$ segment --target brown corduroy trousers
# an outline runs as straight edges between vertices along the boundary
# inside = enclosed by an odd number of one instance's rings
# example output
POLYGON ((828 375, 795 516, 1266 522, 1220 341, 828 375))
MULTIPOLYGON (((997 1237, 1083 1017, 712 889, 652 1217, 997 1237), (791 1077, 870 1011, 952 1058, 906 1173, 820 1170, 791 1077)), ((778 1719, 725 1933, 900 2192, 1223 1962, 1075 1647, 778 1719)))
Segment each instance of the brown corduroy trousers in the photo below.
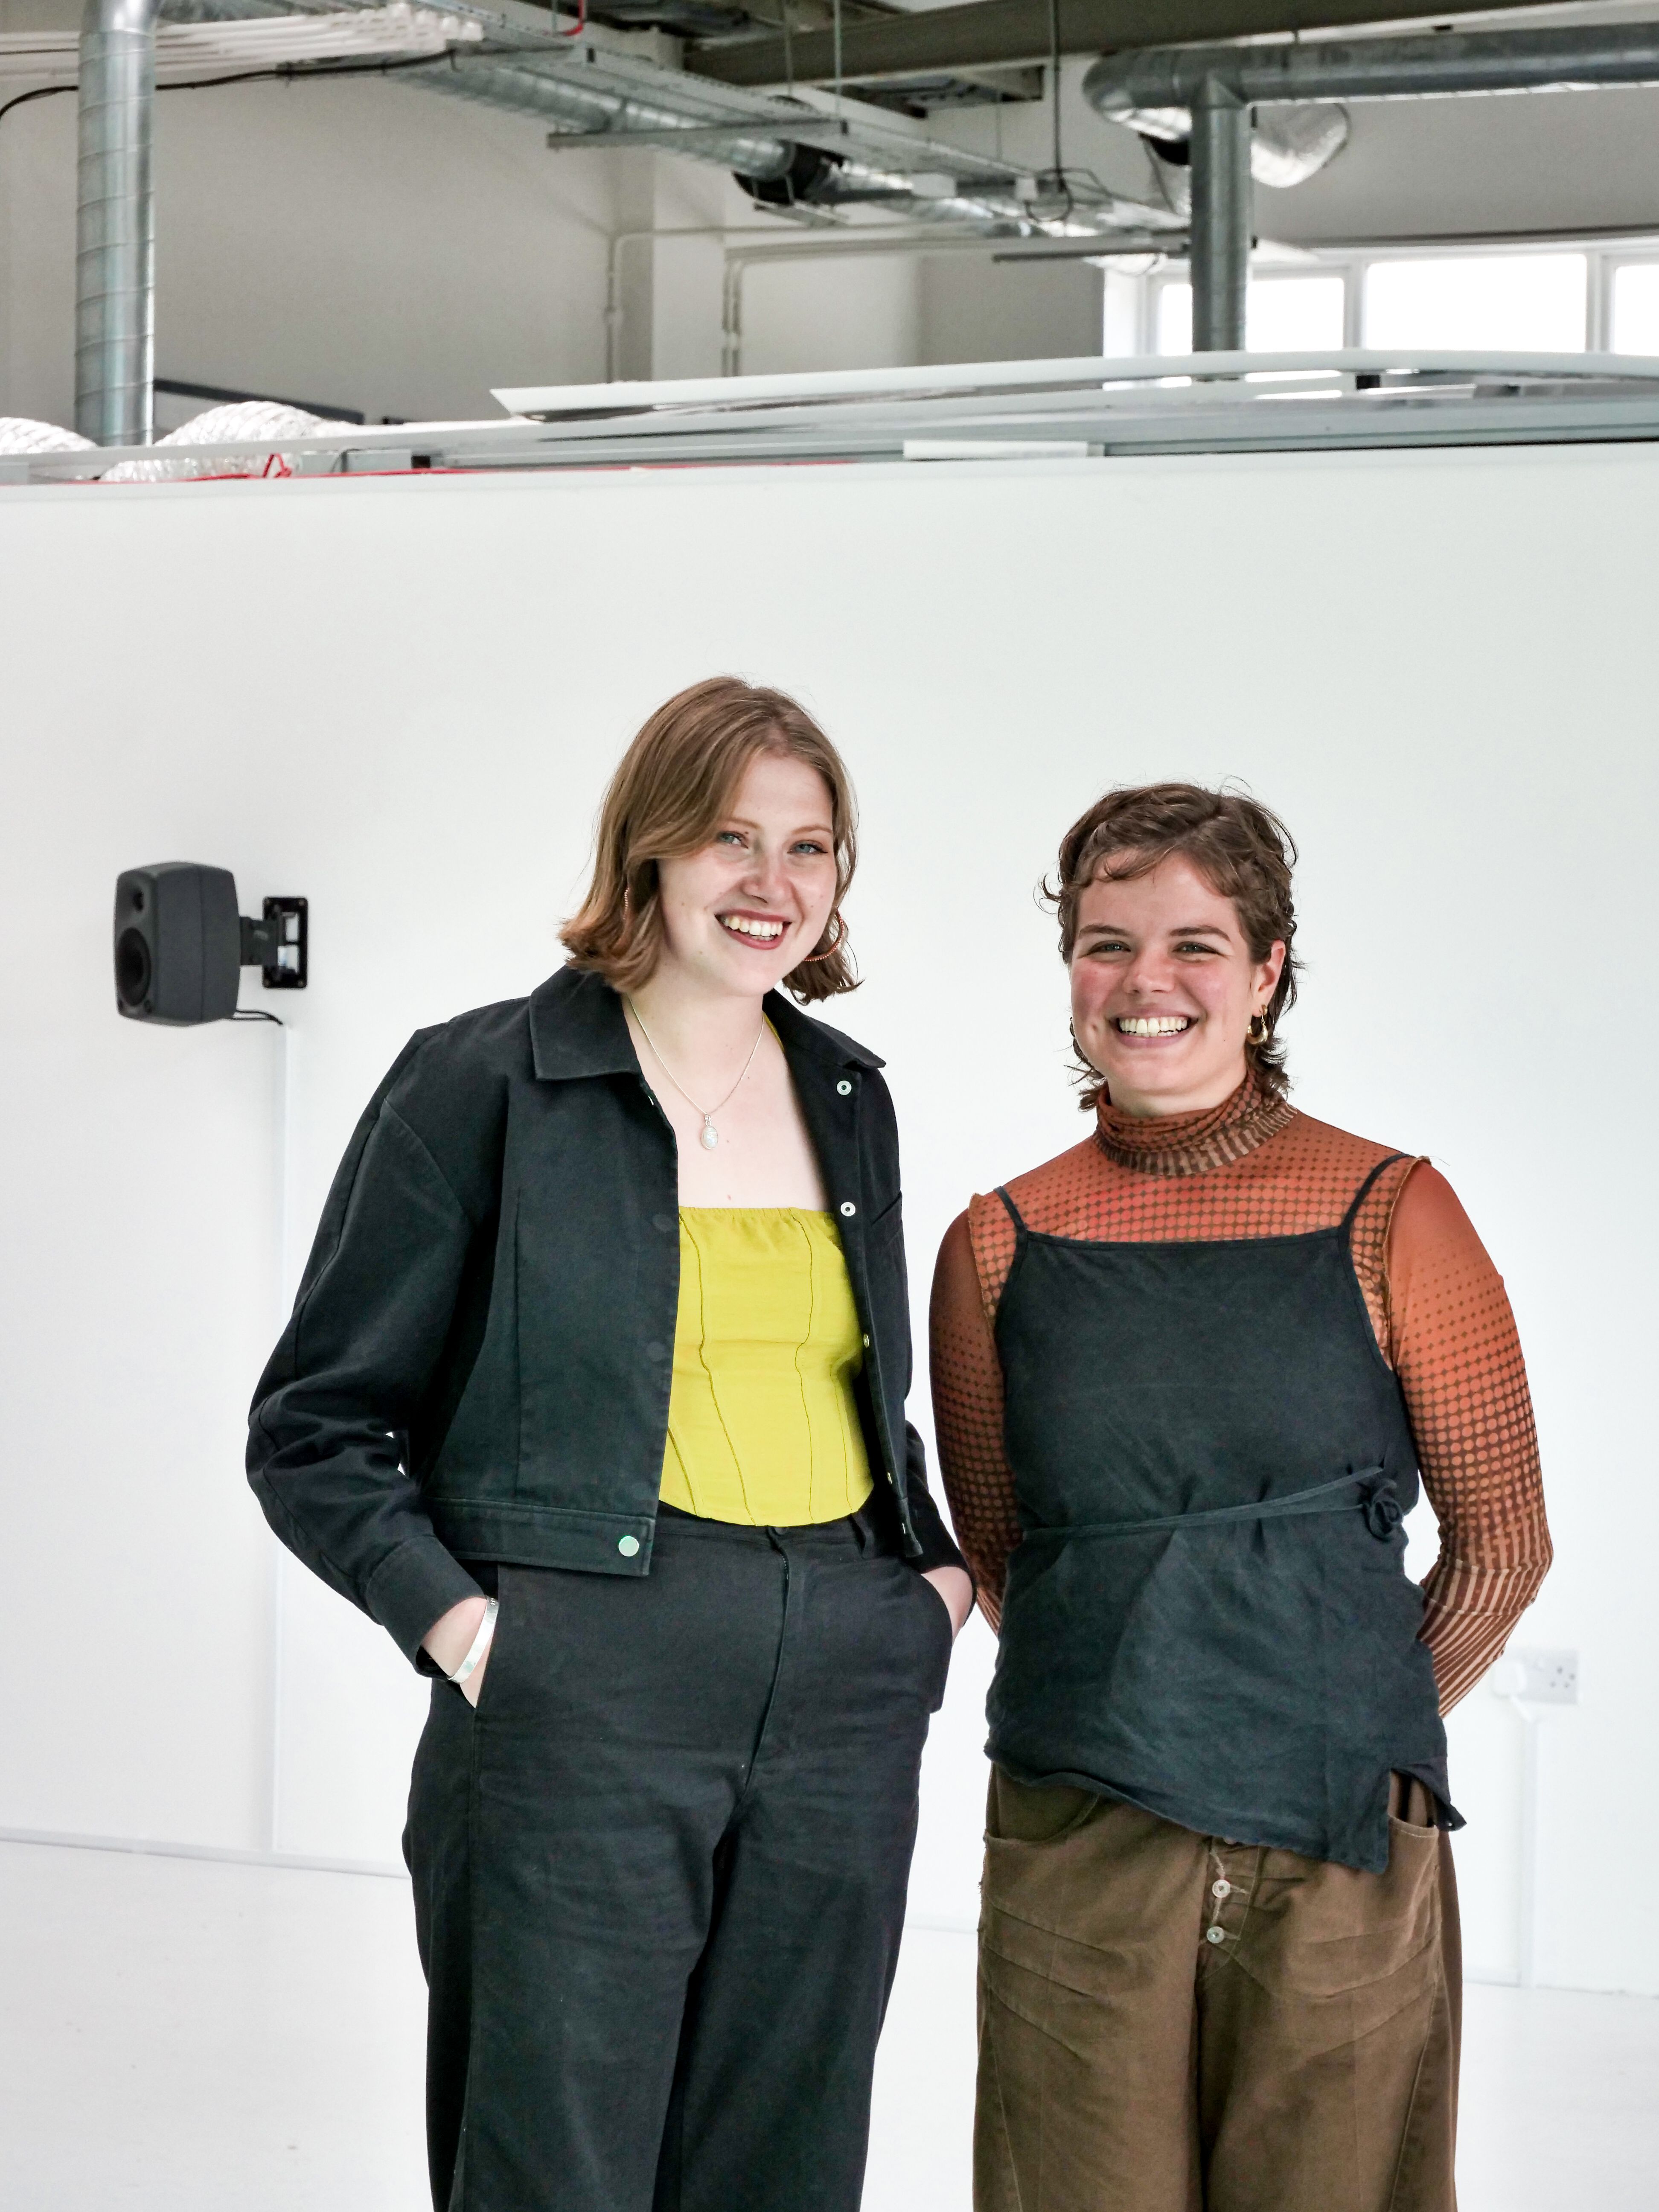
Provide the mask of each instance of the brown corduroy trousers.
POLYGON ((975 2212, 1452 2212, 1461 1990, 1459 1923, 1449 1840, 1431 1826, 1421 1784, 1405 1785, 1404 1818, 1390 1817, 1390 1865, 1382 1875, 1204 1836, 1077 1789, 1026 1787, 993 1770, 981 1933, 979 2081, 975 2134, 975 2212))

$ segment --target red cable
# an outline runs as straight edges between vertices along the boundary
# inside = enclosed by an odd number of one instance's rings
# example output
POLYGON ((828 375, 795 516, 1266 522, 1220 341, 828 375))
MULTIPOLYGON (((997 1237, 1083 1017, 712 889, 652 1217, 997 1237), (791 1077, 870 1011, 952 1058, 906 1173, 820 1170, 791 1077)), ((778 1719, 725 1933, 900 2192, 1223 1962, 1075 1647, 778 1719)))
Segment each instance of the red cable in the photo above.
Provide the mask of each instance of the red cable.
POLYGON ((577 19, 574 27, 568 30, 559 30, 556 34, 567 38, 574 38, 582 34, 587 27, 587 0, 578 0, 578 9, 577 19))

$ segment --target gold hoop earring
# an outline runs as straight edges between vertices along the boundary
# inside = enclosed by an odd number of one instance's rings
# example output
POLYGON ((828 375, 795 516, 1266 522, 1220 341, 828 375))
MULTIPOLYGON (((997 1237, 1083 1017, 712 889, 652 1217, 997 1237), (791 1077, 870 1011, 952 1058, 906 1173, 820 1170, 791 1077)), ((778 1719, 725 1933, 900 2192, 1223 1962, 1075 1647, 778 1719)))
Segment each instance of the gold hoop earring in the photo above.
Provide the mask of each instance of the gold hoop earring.
POLYGON ((1247 1042, 1258 1048, 1267 1045, 1271 1040, 1273 1033, 1271 1021, 1264 1009, 1253 1017, 1247 1030, 1247 1042))

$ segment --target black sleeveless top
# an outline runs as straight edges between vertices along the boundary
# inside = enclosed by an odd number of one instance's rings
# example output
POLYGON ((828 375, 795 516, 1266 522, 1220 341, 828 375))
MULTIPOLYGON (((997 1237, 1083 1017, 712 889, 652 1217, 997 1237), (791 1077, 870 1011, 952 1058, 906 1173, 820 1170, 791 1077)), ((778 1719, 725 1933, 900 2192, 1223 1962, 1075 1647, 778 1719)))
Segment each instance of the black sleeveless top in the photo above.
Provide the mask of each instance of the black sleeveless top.
POLYGON ((1358 1206, 1390 1158, 1371 1170, 1340 1224, 1309 1233, 1224 1242, 1113 1243, 1054 1237, 1029 1231, 1004 1190, 1018 1244, 995 1325, 1006 1387, 1006 1439, 1023 1533, 1010 1565, 989 1715, 991 1757, 1018 1780, 1071 1784, 1126 1800, 1189 1829, 1380 1872, 1389 1863, 1388 1796, 1391 1769, 1421 1778, 1454 1826, 1431 1654, 1418 1640, 1424 1600, 1405 1573, 1403 1518, 1418 1497, 1417 1459, 1399 1384, 1379 1352, 1350 1250, 1358 1206))

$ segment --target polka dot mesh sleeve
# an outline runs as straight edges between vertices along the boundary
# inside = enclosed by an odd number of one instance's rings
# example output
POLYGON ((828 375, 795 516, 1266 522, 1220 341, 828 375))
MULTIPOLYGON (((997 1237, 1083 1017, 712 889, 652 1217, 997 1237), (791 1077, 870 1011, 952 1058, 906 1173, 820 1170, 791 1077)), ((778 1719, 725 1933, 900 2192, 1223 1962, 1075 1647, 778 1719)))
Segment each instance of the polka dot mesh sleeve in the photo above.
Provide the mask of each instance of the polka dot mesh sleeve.
POLYGON ((930 1319, 931 1384, 940 1470, 957 1537, 975 1583, 978 1604, 994 1629, 999 1627, 1007 1561, 1019 1538, 1013 1479, 1003 1451, 1003 1379, 990 1316, 981 1296, 967 1216, 964 1212, 951 1226, 941 1247, 934 1279, 930 1319))
POLYGON ((1466 1693, 1499 1655, 1516 1622, 1535 1595, 1552 1559, 1533 1413, 1521 1348, 1504 1285, 1451 1188, 1425 1164, 1412 1175, 1395 1209, 1388 1246, 1388 1285, 1392 1325, 1392 1361, 1401 1381, 1428 1496, 1440 1524, 1440 1554, 1424 1585, 1427 1603, 1423 1637, 1433 1655, 1443 1711, 1466 1693))
MULTIPOLYGON (((1407 1158, 1385 1169, 1362 1206, 1353 1231, 1354 1263, 1381 1350, 1399 1376, 1426 1491, 1440 1526, 1441 1553, 1426 1582, 1424 1638, 1434 1657, 1443 1709, 1456 1702, 1493 1661, 1541 1581, 1551 1556, 1525 1366, 1502 1282, 1449 1188, 1432 1169, 1407 1158)), ((1218 1152, 1215 1132, 1185 1158, 1165 1137, 1146 1160, 1131 1165, 1093 1138, 1008 1186, 1027 1224, 1046 1234, 1110 1241, 1231 1238, 1297 1233, 1340 1222, 1368 1171, 1388 1157, 1387 1149, 1279 1108, 1261 1141, 1238 1157, 1218 1152)), ((997 1626, 1008 1559, 1018 1538, 1014 1480, 1004 1455, 1002 1379, 994 1319, 1015 1249, 1015 1230, 1000 1199, 978 1196, 946 1235, 934 1281, 932 1330, 933 1383, 941 1471, 957 1530, 988 1620, 997 1626)))

